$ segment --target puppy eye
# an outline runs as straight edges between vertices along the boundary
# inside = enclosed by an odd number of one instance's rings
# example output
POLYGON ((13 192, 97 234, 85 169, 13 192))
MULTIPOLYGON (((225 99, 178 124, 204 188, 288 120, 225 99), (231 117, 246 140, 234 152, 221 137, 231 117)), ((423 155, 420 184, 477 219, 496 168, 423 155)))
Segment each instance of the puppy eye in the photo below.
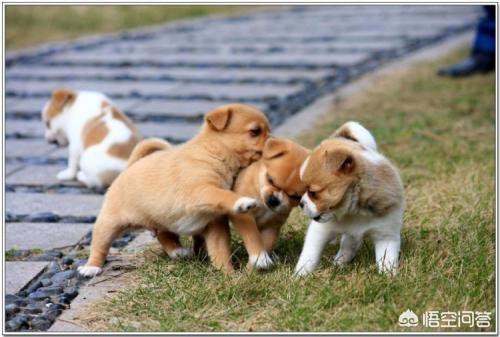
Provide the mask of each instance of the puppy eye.
POLYGON ((308 191, 309 197, 312 199, 316 199, 317 197, 317 192, 312 191, 308 191))
POLYGON ((250 135, 253 137, 257 137, 262 133, 262 129, 260 127, 256 127, 250 130, 250 135))
POLYGON ((267 179, 269 183, 270 184, 274 186, 275 186, 274 183, 274 182, 270 176, 268 175, 267 174, 267 179))

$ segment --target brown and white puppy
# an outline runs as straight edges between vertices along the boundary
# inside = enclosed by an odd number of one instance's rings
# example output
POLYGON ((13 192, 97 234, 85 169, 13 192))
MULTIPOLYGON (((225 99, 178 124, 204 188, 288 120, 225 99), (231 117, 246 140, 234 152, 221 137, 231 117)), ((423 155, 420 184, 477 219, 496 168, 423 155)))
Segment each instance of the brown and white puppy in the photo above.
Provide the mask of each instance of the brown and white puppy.
POLYGON ((167 253, 172 257, 190 255, 191 251, 181 247, 178 235, 189 235, 202 234, 206 241, 209 255, 213 254, 212 249, 216 248, 218 239, 230 233, 214 233, 212 228, 206 225, 217 217, 232 214, 244 213, 257 206, 257 200, 239 195, 230 190, 234 178, 240 169, 259 159, 269 132, 269 122, 263 113, 252 107, 240 104, 230 104, 218 108, 206 114, 205 122, 197 136, 183 144, 165 151, 156 151, 137 161, 118 176, 108 190, 103 205, 93 229, 93 236, 89 260, 86 265, 79 268, 81 275, 94 276, 100 272, 112 242, 122 231, 134 227, 144 227, 158 231, 158 239, 167 253))
POLYGON ((114 106, 108 97, 98 92, 82 91, 78 92, 66 89, 53 90, 51 99, 47 102, 42 111, 42 118, 46 127, 45 137, 48 142, 63 146, 69 145, 68 167, 57 175, 58 180, 69 180, 76 179, 89 187, 98 187, 107 186, 125 169, 128 157, 135 145, 141 138, 140 134, 129 119, 114 106))
MULTIPOLYGON (((232 189, 237 193, 257 199, 259 203, 255 210, 246 214, 233 214, 229 215, 230 222, 242 238, 249 256, 248 268, 265 269, 271 267, 273 262, 269 255, 275 247, 282 227, 286 221, 293 207, 297 206, 305 190, 305 185, 301 182, 299 174, 301 165, 309 154, 309 150, 290 140, 281 138, 269 138, 264 146, 262 158, 240 172, 232 189)), ((230 252, 218 251, 226 256, 218 257, 218 261, 228 262, 230 252)), ((230 269, 227 265, 223 269, 230 269)))
POLYGON ((374 242, 377 266, 380 272, 395 272, 398 265, 400 246, 400 233, 402 225, 404 206, 404 193, 402 183, 397 170, 383 155, 379 153, 374 139, 370 132, 357 122, 348 122, 335 132, 333 137, 322 142, 312 153, 304 163, 301 169, 301 179, 307 187, 307 193, 302 197, 300 205, 308 216, 313 219, 308 228, 303 249, 295 269, 295 274, 299 276, 312 272, 318 264, 325 245, 340 235, 340 248, 334 260, 335 264, 345 264, 352 260, 360 246, 365 235, 369 236, 374 242))

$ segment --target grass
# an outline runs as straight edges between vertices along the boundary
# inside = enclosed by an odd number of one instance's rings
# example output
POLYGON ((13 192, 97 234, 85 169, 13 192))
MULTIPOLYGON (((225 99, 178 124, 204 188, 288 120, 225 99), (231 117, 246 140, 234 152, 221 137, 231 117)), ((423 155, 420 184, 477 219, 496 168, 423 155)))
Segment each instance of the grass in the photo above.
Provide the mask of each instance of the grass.
POLYGON ((40 43, 70 39, 90 34, 114 32, 140 26, 158 24, 186 18, 198 17, 213 14, 237 13, 256 8, 257 6, 243 6, 233 5, 227 6, 193 5, 186 6, 176 5, 122 5, 118 6, 94 5, 79 6, 75 5, 11 5, 6 6, 5 18, 6 22, 6 28, 5 43, 8 50, 26 47, 40 43))
MULTIPOLYGON (((376 273, 372 244, 366 242, 353 263, 344 268, 334 267, 330 262, 338 246, 329 247, 317 272, 309 278, 295 280, 290 276, 301 249, 308 220, 297 210, 292 214, 277 248, 279 263, 273 271, 262 273, 239 272, 227 277, 212 269, 206 261, 173 262, 155 247, 145 255, 147 262, 130 274, 130 287, 97 304, 82 320, 90 329, 114 331, 417 331, 435 331, 440 329, 419 327, 403 329, 397 325, 398 317, 408 307, 420 316, 427 310, 450 311, 491 311, 492 326, 484 331, 495 331, 495 223, 494 219, 495 127, 495 79, 493 74, 475 76, 464 79, 449 79, 437 77, 434 70, 458 60, 467 54, 463 51, 435 62, 419 65, 411 69, 380 78, 370 89, 336 105, 328 116, 313 130, 298 139, 312 148, 347 120, 357 120, 373 131, 381 150, 399 167, 405 186, 407 205, 404 224, 401 263, 398 275, 393 277, 376 273)), ((236 262, 244 266, 246 257, 240 241, 236 238, 233 242, 236 262)), ((477 331, 481 329, 464 327, 458 328, 442 328, 442 331, 477 331)))

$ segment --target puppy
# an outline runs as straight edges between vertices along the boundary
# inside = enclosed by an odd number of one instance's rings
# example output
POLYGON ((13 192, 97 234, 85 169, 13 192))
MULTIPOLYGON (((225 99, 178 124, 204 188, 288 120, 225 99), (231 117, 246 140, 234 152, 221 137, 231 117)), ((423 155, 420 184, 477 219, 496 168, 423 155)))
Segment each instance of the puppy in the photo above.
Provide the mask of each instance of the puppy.
POLYGON ((46 140, 59 146, 69 146, 68 167, 57 175, 58 180, 71 180, 75 178, 88 187, 98 187, 109 186, 119 173, 125 169, 128 157, 137 142, 141 139, 141 135, 128 118, 116 108, 106 96, 97 92, 81 91, 77 92, 65 89, 58 89, 53 92, 51 98, 45 105, 42 111, 42 119, 46 126, 45 136, 46 140))
POLYGON ((163 151, 156 151, 137 161, 119 175, 108 190, 101 210, 94 226, 90 255, 87 264, 78 269, 83 276, 93 276, 99 273, 107 255, 112 241, 124 230, 135 227, 145 227, 158 232, 158 239, 169 256, 176 257, 191 255, 192 251, 182 247, 179 241, 179 235, 191 235, 200 234, 206 239, 209 257, 217 249, 220 239, 224 243, 229 235, 228 231, 219 233, 217 227, 206 226, 212 219, 230 214, 244 213, 257 206, 255 199, 238 195, 230 190, 234 178, 240 169, 259 159, 269 132, 269 122, 263 113, 250 106, 239 104, 230 104, 218 108, 206 114, 204 124, 199 134, 189 141, 179 146, 163 151))
MULTIPOLYGON (((311 151, 289 140, 280 138, 269 138, 265 144, 262 158, 240 172, 232 190, 239 194, 252 197, 259 201, 258 205, 251 213, 243 214, 232 214, 228 216, 233 226, 242 238, 249 256, 248 268, 265 269, 271 267, 273 263, 269 255, 275 247, 280 233, 281 228, 287 219, 293 207, 297 206, 305 190, 305 186, 301 181, 299 175, 300 167, 311 151)), ((218 259, 222 261, 228 261, 227 257, 218 259)))
POLYGON ((335 132, 332 138, 324 141, 315 149, 301 167, 301 179, 307 187, 307 192, 301 199, 300 206, 309 217, 313 219, 308 228, 303 249, 295 269, 295 274, 299 276, 312 272, 318 264, 325 245, 340 234, 340 248, 334 259, 334 263, 340 265, 350 262, 354 257, 362 242, 363 237, 367 235, 374 241, 376 260, 379 272, 395 273, 398 263, 400 247, 400 236, 404 207, 404 194, 401 180, 397 170, 383 155, 379 153, 374 139, 370 132, 357 122, 348 122, 335 132))

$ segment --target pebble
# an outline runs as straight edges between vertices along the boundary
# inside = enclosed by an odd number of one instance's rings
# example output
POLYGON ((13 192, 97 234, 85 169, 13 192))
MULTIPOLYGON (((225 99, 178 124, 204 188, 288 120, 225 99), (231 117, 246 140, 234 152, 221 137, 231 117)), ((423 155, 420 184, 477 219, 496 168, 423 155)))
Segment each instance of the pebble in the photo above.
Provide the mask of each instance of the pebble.
POLYGON ((73 258, 69 257, 64 257, 66 258, 63 258, 62 262, 63 264, 68 266, 72 265, 74 261, 73 258))
POLYGON ((21 299, 17 296, 12 294, 6 294, 4 298, 5 302, 5 304, 7 304, 14 303, 16 300, 21 299))
POLYGON ((24 220, 28 222, 58 222, 61 218, 56 214, 49 212, 41 212, 43 213, 39 213, 31 214, 27 215, 25 219, 24 220))
POLYGON ((32 304, 28 304, 24 309, 24 312, 28 314, 38 314, 42 312, 42 310, 40 307, 40 305, 34 304, 30 303, 32 304))
POLYGON ((44 313, 39 317, 41 317, 48 320, 52 322, 62 313, 62 310, 48 310, 48 311, 44 313))
POLYGON ((38 291, 44 292, 50 295, 55 295, 63 292, 63 288, 60 286, 50 286, 46 287, 43 287, 38 289, 38 291))
POLYGON ((43 254, 32 256, 29 259, 29 261, 53 261, 57 260, 57 257, 49 255, 45 253, 43 254))
POLYGON ((57 273, 53 275, 51 279, 54 283, 58 284, 59 283, 63 283, 63 282, 72 278, 75 276, 75 271, 73 270, 70 270, 66 271, 62 271, 57 273))
POLYGON ((62 294, 57 297, 57 302, 59 303, 66 304, 70 304, 71 300, 67 295, 63 294, 62 294))
POLYGON ((61 271, 61 268, 58 262, 56 261, 51 261, 47 267, 47 271, 51 271, 50 272, 54 271, 56 272, 61 271))
POLYGON ((33 282, 26 290, 27 292, 31 294, 32 293, 38 289, 38 288, 42 287, 42 285, 41 281, 35 281, 37 282, 33 282))
POLYGON ((47 255, 56 257, 57 258, 61 258, 63 255, 63 253, 58 251, 50 251, 45 253, 47 254, 47 255))
POLYGON ((30 294, 29 294, 28 298, 35 300, 43 300, 50 297, 50 294, 41 291, 37 291, 30 294))
POLYGON ((20 310, 20 309, 16 304, 12 303, 5 305, 5 314, 8 316, 10 316, 14 314, 19 312, 20 310))
POLYGON ((50 279, 46 278, 44 279, 43 279, 39 282, 41 282, 43 287, 46 287, 52 285, 52 281, 50 279))
POLYGON ((26 306, 28 304, 28 300, 24 298, 19 298, 15 300, 14 299, 14 303, 19 306, 22 307, 26 306))
POLYGON ((64 290, 65 297, 66 296, 71 300, 77 296, 78 294, 78 289, 77 291, 76 287, 69 287, 64 290))
POLYGON ((65 305, 53 303, 50 303, 50 305, 48 305, 48 309, 51 310, 63 310, 67 307, 65 305))
POLYGON ((45 331, 49 329, 52 324, 52 322, 46 319, 40 317, 36 317, 31 321, 31 325, 32 329, 45 331))
POLYGON ((27 315, 19 314, 17 315, 9 321, 7 323, 7 328, 10 330, 19 330, 19 329, 24 327, 28 327, 28 317, 27 315))

